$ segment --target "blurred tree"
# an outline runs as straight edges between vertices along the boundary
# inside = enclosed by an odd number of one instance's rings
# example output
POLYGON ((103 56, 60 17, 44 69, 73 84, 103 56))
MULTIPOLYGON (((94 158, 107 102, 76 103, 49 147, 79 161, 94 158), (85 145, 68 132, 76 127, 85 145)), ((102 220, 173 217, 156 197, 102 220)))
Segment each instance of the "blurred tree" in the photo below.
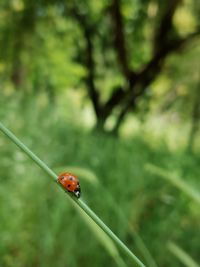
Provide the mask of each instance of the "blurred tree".
MULTIPOLYGON (((138 104, 138 100, 144 96, 150 85, 158 76, 164 68, 164 64, 167 58, 171 53, 180 51, 192 40, 200 33, 199 25, 196 25, 195 29, 186 34, 180 34, 178 29, 174 22, 174 18, 179 9, 183 5, 183 1, 177 0, 171 2, 155 1, 148 1, 144 0, 139 3, 135 1, 128 1, 113 0, 104 3, 97 7, 89 1, 79 3, 73 0, 67 7, 68 15, 71 16, 81 29, 85 44, 79 52, 81 54, 79 58, 87 70, 87 77, 85 81, 87 86, 88 92, 93 105, 97 120, 97 128, 103 129, 108 118, 115 113, 116 119, 112 131, 117 133, 120 126, 129 111, 134 111, 138 104), (113 83, 108 84, 111 88, 106 88, 109 94, 105 100, 103 88, 107 87, 105 81, 110 69, 112 69, 113 75, 113 83), (104 68, 103 76, 101 72, 102 64, 104 68), (104 85, 99 81, 104 79, 104 85), (100 53, 102 53, 102 58, 100 58, 100 53), (118 80, 115 75, 119 76, 118 80)), ((191 5, 196 3, 189 2, 191 5)))
POLYGON ((1 64, 0 71, 2 80, 4 75, 10 76, 15 88, 30 87, 32 91, 46 90, 50 100, 53 104, 56 91, 60 88, 72 87, 82 88, 83 81, 95 113, 98 129, 105 130, 110 118, 114 119, 110 131, 117 133, 127 114, 136 110, 142 99, 144 103, 149 101, 149 94, 152 83, 158 78, 165 68, 166 59, 173 53, 181 52, 200 33, 199 16, 199 6, 196 0, 177 0, 166 2, 160 0, 140 1, 133 0, 85 1, 39 0, 41 1, 15 0, 9 1, 3 0, 0 4, 0 15, 2 19, 0 23, 0 45, 3 52, 0 56, 1 64))
POLYGON ((26 50, 30 51, 31 47, 30 45, 32 36, 34 32, 36 20, 36 10, 37 12, 35 1, 29 1, 26 0, 22 1, 4 1, 2 4, 4 8, 1 14, 4 17, 5 21, 3 22, 1 36, 1 58, 9 62, 7 65, 7 72, 9 72, 10 76, 15 88, 20 88, 23 84, 26 71, 23 62, 23 51, 26 50))

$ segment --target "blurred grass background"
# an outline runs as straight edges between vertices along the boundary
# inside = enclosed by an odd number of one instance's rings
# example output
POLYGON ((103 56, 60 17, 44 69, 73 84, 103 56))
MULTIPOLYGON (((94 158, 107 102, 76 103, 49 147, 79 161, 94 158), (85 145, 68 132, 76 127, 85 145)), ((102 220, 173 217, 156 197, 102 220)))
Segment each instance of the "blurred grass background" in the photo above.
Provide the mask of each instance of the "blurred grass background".
MULTIPOLYGON (((199 7, 198 1, 192 0, 161 1, 157 0, 145 1, 125 0, 96 1, 28 0, 1 0, 0 8, 0 120, 21 140, 56 172, 69 171, 76 173, 80 179, 83 199, 134 253, 149 267, 198 267, 200 260, 200 212, 199 205, 200 183, 200 142, 199 127, 200 119, 199 74, 200 70, 199 7)), ((5 267, 54 267, 67 267, 132 266, 125 256, 120 253, 110 240, 67 201, 66 197, 35 164, 2 134, 0 134, 0 266, 5 267)))
MULTIPOLYGON (((64 120, 58 108, 52 112, 51 106, 39 107, 32 98, 28 100, 28 104, 22 112, 17 98, 12 96, 1 111, 2 121, 37 154, 56 171, 67 170, 75 171, 80 177, 83 197, 88 204, 135 253, 143 259, 143 253, 138 247, 134 237, 130 230, 130 225, 140 235, 159 266, 182 266, 170 252, 167 248, 168 241, 173 241, 199 262, 199 204, 188 197, 183 191, 178 189, 155 174, 145 169, 146 164, 151 163, 170 173, 174 173, 185 181, 187 185, 197 189, 199 185, 199 169, 200 159, 199 154, 189 154, 180 149, 171 152, 165 143, 156 146, 151 144, 151 139, 147 140, 138 135, 131 138, 119 139, 92 132, 82 128, 76 123, 64 120), (118 206, 119 212, 114 208, 114 204, 118 206), (122 221, 120 212, 125 217, 122 221)), ((0 260, 1 266, 62 266, 66 264, 72 266, 101 266, 102 264, 115 266, 115 264, 94 236, 65 197, 42 171, 34 164, 18 148, 2 135, 0 136, 1 156, 0 217, 1 215, 0 226, 1 237, 0 260)))

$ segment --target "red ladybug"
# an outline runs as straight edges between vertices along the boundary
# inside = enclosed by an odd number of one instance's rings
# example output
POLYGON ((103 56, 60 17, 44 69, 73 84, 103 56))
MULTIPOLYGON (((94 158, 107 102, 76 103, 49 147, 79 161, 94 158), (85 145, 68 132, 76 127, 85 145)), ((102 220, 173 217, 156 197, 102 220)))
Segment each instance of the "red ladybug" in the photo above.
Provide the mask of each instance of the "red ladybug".
POLYGON ((81 193, 79 181, 77 177, 77 176, 74 175, 70 173, 64 172, 60 174, 59 175, 57 181, 61 184, 63 188, 65 188, 68 192, 72 192, 78 199, 80 197, 80 193, 81 193))

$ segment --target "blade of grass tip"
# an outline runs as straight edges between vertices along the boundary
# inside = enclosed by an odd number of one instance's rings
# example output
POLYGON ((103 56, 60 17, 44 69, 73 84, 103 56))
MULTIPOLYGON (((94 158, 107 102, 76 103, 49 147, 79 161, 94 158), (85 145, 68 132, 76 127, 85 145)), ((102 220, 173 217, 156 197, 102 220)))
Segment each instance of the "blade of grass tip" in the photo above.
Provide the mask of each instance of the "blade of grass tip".
MULTIPOLYGON (((93 219, 93 220, 107 235, 111 237, 111 238, 119 247, 122 251, 126 253, 126 255, 132 259, 134 263, 138 265, 138 266, 145 267, 145 266, 129 249, 110 229, 110 228, 106 226, 103 222, 82 200, 72 196, 68 194, 85 212, 89 217, 93 219)), ((0 124, 0 130, 11 140, 23 151, 42 169, 54 179, 54 181, 57 181, 57 175, 41 160, 30 150, 10 131, 1 123, 0 124)))
POLYGON ((180 260, 185 266, 190 267, 199 267, 199 265, 192 259, 190 255, 189 255, 181 248, 174 243, 172 242, 168 242, 167 246, 170 252, 180 260))
POLYGON ((191 199, 199 204, 200 204, 200 195, 199 191, 198 191, 181 179, 177 177, 172 173, 170 173, 161 168, 151 164, 146 164, 145 168, 146 168, 147 171, 149 171, 154 174, 159 176, 164 179, 170 182, 180 190, 191 198, 191 199))

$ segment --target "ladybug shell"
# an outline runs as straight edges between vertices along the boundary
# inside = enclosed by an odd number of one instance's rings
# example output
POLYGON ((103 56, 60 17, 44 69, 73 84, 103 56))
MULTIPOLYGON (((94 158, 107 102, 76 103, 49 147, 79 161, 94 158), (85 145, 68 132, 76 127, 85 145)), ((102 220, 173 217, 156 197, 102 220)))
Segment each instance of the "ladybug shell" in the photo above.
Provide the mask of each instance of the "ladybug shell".
POLYGON ((57 182, 58 181, 67 191, 72 192, 78 197, 80 197, 80 188, 79 181, 77 177, 78 176, 76 176, 72 174, 67 172, 62 172, 64 173, 59 174, 57 182))

